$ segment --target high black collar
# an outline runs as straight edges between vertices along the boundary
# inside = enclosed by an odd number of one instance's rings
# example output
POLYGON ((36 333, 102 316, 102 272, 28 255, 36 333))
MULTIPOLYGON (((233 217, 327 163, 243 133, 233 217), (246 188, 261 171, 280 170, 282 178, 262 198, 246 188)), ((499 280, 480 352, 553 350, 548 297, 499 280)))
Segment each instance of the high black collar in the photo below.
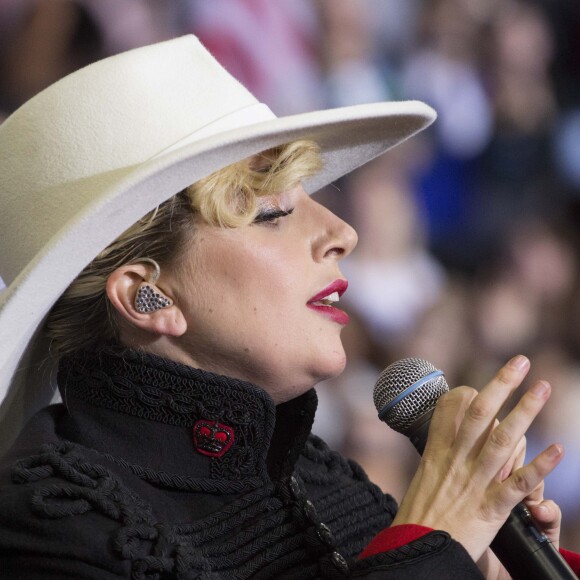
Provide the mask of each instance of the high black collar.
POLYGON ((84 352, 63 358, 59 366, 58 381, 60 392, 68 414, 59 427, 61 436, 101 452, 150 469, 189 477, 240 482, 266 478, 276 479, 290 474, 310 432, 317 402, 314 390, 276 407, 271 398, 263 389, 246 382, 196 369, 149 354, 128 350, 107 348, 94 352, 84 352))

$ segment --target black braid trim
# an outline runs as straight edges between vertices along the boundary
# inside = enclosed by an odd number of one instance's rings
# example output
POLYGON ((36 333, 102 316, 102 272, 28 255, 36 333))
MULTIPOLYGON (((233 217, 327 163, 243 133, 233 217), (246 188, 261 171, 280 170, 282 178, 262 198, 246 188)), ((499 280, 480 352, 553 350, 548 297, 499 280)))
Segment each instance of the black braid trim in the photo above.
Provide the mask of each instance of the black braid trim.
MULTIPOLYGON (((348 559, 359 553, 378 531, 388 526, 392 518, 388 500, 368 480, 360 468, 332 451, 317 437, 310 437, 303 454, 312 469, 297 467, 298 488, 311 490, 316 512, 307 507, 304 495, 291 488, 289 474, 294 457, 287 464, 283 455, 271 457, 270 468, 282 478, 270 484, 261 471, 256 478, 254 447, 259 448, 272 436, 275 409, 265 394, 253 386, 229 379, 138 353, 113 354, 104 352, 75 356, 61 367, 65 400, 83 399, 102 407, 124 413, 125 405, 141 411, 129 414, 170 424, 193 424, 200 412, 236 428, 237 456, 212 469, 213 480, 190 478, 172 473, 160 472, 65 441, 43 447, 38 454, 21 461, 13 469, 12 478, 17 483, 43 482, 31 487, 33 510, 44 518, 75 517, 93 511, 119 524, 109 541, 116 554, 131 565, 131 577, 140 580, 202 580, 256 578, 261 580, 334 577, 336 570, 331 557, 336 548, 348 559), (151 507, 122 483, 124 470, 158 488, 233 496, 244 493, 216 512, 191 524, 167 524, 158 521, 151 507), (320 515, 335 536, 320 534, 320 515), (90 458, 103 458, 103 465, 89 462, 90 458)), ((282 440, 279 446, 297 455, 303 443, 282 440)), ((300 408, 285 407, 302 425, 300 408)), ((299 440, 306 437, 307 429, 301 430, 299 440)))
POLYGON ((302 478, 306 482, 321 485, 325 485, 336 481, 337 474, 342 474, 348 477, 353 477, 353 472, 349 461, 337 452, 331 450, 324 441, 315 435, 311 435, 306 443, 302 454, 308 459, 321 466, 325 466, 326 470, 317 470, 303 469, 299 464, 295 470, 302 478))
POLYGON ((346 558, 351 558, 360 553, 377 533, 391 524, 397 509, 396 503, 392 497, 383 493, 378 486, 372 484, 360 466, 354 462, 343 458, 329 449, 327 445, 317 437, 311 436, 306 446, 304 456, 322 469, 311 469, 311 463, 298 463, 296 473, 310 488, 313 495, 316 499, 315 505, 320 518, 330 527, 340 551, 346 558))
MULTIPOLYGON (((270 440, 275 425, 275 405, 262 389, 245 382, 193 368, 149 354, 128 350, 119 351, 111 348, 92 352, 81 352, 64 358, 60 361, 58 380, 63 399, 68 407, 77 399, 95 406, 147 420, 182 427, 191 427, 200 419, 224 423, 235 431, 235 442, 229 452, 218 459, 212 457, 210 465, 211 478, 217 480, 231 480, 233 487, 215 487, 216 492, 228 493, 228 488, 234 492, 244 485, 257 486, 257 478, 265 478, 266 472, 263 457, 264 442, 270 440)), ((127 464, 136 475, 158 486, 176 485, 181 489, 196 489, 197 483, 127 464)))
POLYGON ((271 408, 270 424, 273 424, 275 409, 264 391, 246 382, 204 371, 150 354, 129 350, 104 349, 97 352, 82 352, 62 358, 59 365, 58 382, 64 401, 71 395, 79 396, 97 406, 154 421, 182 427, 191 427, 199 417, 244 426, 255 424, 265 408, 271 408))
POLYGON ((266 511, 261 517, 254 518, 252 523, 242 521, 235 531, 230 530, 230 521, 225 521, 216 543, 217 530, 212 530, 211 537, 200 532, 196 538, 188 537, 188 546, 197 546, 198 553, 202 553, 213 570, 223 573, 223 577, 250 578, 259 573, 261 578, 281 578, 278 572, 290 568, 301 570, 309 566, 316 567, 312 560, 312 553, 305 547, 303 531, 290 518, 289 510, 285 509, 280 513, 268 515, 266 511), (231 570, 237 571, 234 576, 229 576, 231 570))
POLYGON ((335 540, 344 556, 353 557, 360 553, 377 533, 391 524, 393 517, 389 511, 382 509, 373 501, 370 493, 359 486, 359 489, 346 490, 340 502, 340 508, 336 514, 330 505, 328 510, 320 510, 320 516, 332 530, 335 540))
MULTIPOLYGON (((215 568, 224 571, 224 578, 228 577, 226 571, 233 568, 237 571, 238 577, 283 578, 297 578, 296 573, 300 569, 299 577, 316 578, 318 565, 312 560, 313 556, 327 554, 336 548, 324 543, 316 531, 315 522, 308 518, 299 502, 294 501, 282 503, 277 499, 270 497, 248 504, 242 513, 239 506, 232 510, 231 517, 221 518, 211 527, 207 518, 195 526, 175 526, 174 531, 187 535, 189 545, 197 545, 215 568), (223 538, 229 538, 224 543, 223 538)), ((280 492, 285 483, 279 482, 275 488, 280 492)), ((288 494, 280 494, 286 498, 288 494)))
POLYGON ((378 554, 359 560, 356 565, 356 570, 361 570, 370 568, 380 565, 395 566, 399 564, 408 565, 411 561, 426 558, 447 548, 451 545, 452 540, 448 533, 443 531, 433 531, 409 543, 392 550, 378 554))
MULTIPOLYGON (((359 532, 365 534, 369 528, 372 529, 387 527, 393 519, 391 515, 385 512, 377 512, 376 505, 368 504, 364 505, 356 510, 356 501, 348 507, 351 508, 343 514, 340 518, 336 517, 328 518, 324 520, 333 530, 337 541, 340 545, 348 538, 359 536, 359 532), (348 526, 341 529, 338 528, 338 521, 348 521, 348 526)), ((320 514, 323 519, 325 514, 320 514)))
POLYGON ((256 489, 263 485, 263 481, 260 477, 247 478, 235 481, 227 480, 210 480, 206 478, 193 478, 168 472, 152 470, 153 469, 130 463, 120 458, 115 457, 107 453, 97 452, 104 458, 112 462, 129 471, 139 478, 159 488, 177 489, 183 491, 205 492, 209 494, 220 495, 234 493, 240 493, 244 491, 256 489))
POLYGON ((38 454, 18 461, 12 469, 12 482, 17 483, 30 483, 52 478, 57 480, 45 486, 34 486, 31 501, 34 511, 47 518, 56 519, 81 514, 90 511, 97 511, 116 521, 123 522, 134 521, 150 525, 153 521, 151 508, 130 490, 124 487, 119 479, 102 466, 88 463, 83 456, 81 447, 69 442, 44 444, 38 454))
POLYGON ((313 473, 313 470, 298 464, 295 472, 307 483, 327 488, 331 491, 317 500, 317 509, 322 513, 328 508, 332 508, 332 513, 336 513, 336 506, 341 497, 348 499, 356 495, 364 494, 370 496, 367 503, 375 502, 388 512, 393 519, 397 511, 397 503, 391 495, 385 493, 375 484, 370 481, 367 475, 359 464, 349 459, 344 458, 332 450, 318 437, 311 435, 305 447, 304 456, 314 461, 318 464, 328 466, 329 472, 322 475, 313 473), (346 476, 346 480, 341 479, 341 475, 346 476), (339 479, 342 483, 337 487, 339 479))
POLYGON ((243 522, 243 518, 248 517, 253 517, 262 512, 268 510, 278 509, 280 504, 270 495, 271 489, 266 487, 249 494, 245 495, 224 507, 217 512, 206 517, 202 520, 191 524, 178 524, 174 526, 175 533, 184 536, 196 534, 201 531, 205 531, 221 524, 231 526, 232 530, 238 528, 243 522))
POLYGON ((262 579, 292 578, 291 570, 305 572, 300 577, 315 578, 320 547, 315 546, 312 523, 296 517, 296 506, 271 496, 273 486, 253 492, 225 507, 222 511, 192 525, 175 526, 156 522, 151 507, 125 486, 103 466, 88 463, 82 455, 85 451, 81 446, 65 442, 43 446, 38 454, 18 462, 13 469, 12 478, 17 483, 28 483, 49 480, 45 485, 32 485, 32 506, 39 516, 53 519, 78 516, 91 511, 99 513, 119 524, 119 528, 111 539, 113 548, 120 558, 131 563, 131 577, 140 580, 162 579, 187 580, 198 578, 250 578, 259 572, 262 579))
MULTIPOLYGON (((375 499, 366 486, 357 483, 357 485, 347 486, 334 492, 333 494, 317 502, 317 508, 322 518, 326 521, 331 523, 335 520, 347 518, 350 523, 354 524, 359 520, 366 520, 371 513, 377 513, 377 508, 375 499)), ((390 517, 394 515, 385 509, 385 513, 390 517)), ((385 504, 383 500, 380 504, 383 508, 385 504)))
POLYGON ((206 556, 220 556, 232 554, 237 550, 244 549, 256 541, 256 535, 261 539, 266 538, 270 535, 276 535, 278 539, 292 536, 296 531, 296 526, 290 519, 288 513, 282 510, 271 513, 265 511, 252 517, 252 514, 245 512, 239 514, 238 526, 234 526, 230 521, 225 521, 209 529, 207 535, 202 528, 195 534, 189 533, 185 535, 192 545, 203 546, 206 556), (229 537, 226 543, 218 543, 214 540, 229 537), (248 527, 249 521, 253 521, 252 526, 248 527))

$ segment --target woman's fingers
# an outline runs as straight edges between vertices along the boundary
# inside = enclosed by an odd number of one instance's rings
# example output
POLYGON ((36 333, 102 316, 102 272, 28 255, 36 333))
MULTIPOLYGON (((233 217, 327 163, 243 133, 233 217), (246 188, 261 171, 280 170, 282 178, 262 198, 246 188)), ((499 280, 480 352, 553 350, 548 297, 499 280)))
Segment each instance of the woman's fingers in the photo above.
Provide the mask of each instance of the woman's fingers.
POLYGON ((501 484, 500 497, 500 501, 509 509, 526 498, 538 488, 546 477, 559 463, 563 456, 563 449, 561 445, 557 444, 553 444, 533 459, 530 463, 515 471, 501 484))
POLYGON ((478 396, 474 398, 466 412, 458 433, 455 447, 459 451, 470 455, 478 453, 486 442, 490 433, 493 428, 496 417, 503 406, 513 392, 521 383, 529 370, 530 364, 528 359, 521 355, 517 355, 501 368, 494 378, 480 392, 478 396))
MULTIPOLYGON (((505 480, 515 470, 523 466, 525 462, 526 443, 526 439, 524 435, 519 441, 514 452, 506 464, 502 468, 498 476, 498 480, 501 482, 505 480)), ((500 422, 496 421, 496 427, 500 422)))
POLYGON ((433 415, 430 424, 428 440, 424 451, 423 456, 427 458, 438 450, 442 450, 446 451, 452 447, 456 439, 458 430, 463 419, 465 412, 478 393, 474 388, 465 387, 460 387, 454 388, 439 398, 433 415))
MULTIPOLYGON (((519 386, 529 370, 530 363, 526 357, 519 355, 512 359, 500 369, 492 381, 479 392, 469 387, 457 387, 439 399, 432 419, 429 436, 424 455, 428 457, 440 450, 453 449, 454 456, 462 461, 468 456, 477 457, 497 423, 496 416, 515 389, 519 386)), ((513 449, 506 455, 502 454, 503 463, 497 465, 494 477, 508 461, 513 449)), ((505 433, 501 430, 494 436, 501 438, 505 433)), ((517 439, 521 439, 523 432, 517 439)))
POLYGON ((544 381, 539 381, 523 395, 518 403, 506 417, 496 426, 491 431, 479 455, 479 466, 483 473, 487 472, 491 477, 495 476, 498 470, 508 462, 533 421, 542 409, 552 393, 550 384, 544 381))
POLYGON ((501 369, 494 379, 479 392, 468 387, 454 388, 439 400, 432 418, 427 444, 421 463, 399 508, 394 524, 415 523, 446 530, 465 547, 469 553, 477 562, 514 506, 524 500, 541 516, 545 528, 556 538, 559 531, 559 514, 554 506, 543 499, 543 480, 559 463, 563 454, 561 446, 554 444, 524 466, 525 433, 550 396, 550 385, 542 380, 536 383, 518 402, 502 421, 498 422, 497 415, 505 403, 527 374, 530 362, 524 357, 515 357, 501 369))
POLYGON ((524 501, 539 528, 548 538, 558 550, 560 536, 562 515, 560 507, 553 501, 544 499, 544 483, 542 482, 526 497, 524 501))
POLYGON ((544 482, 543 482, 535 488, 525 499, 525 503, 532 505, 540 504, 544 499, 544 482))
POLYGON ((557 549, 559 548, 559 540, 561 524, 561 511, 558 505, 551 500, 543 500, 539 502, 529 502, 527 499, 525 502, 532 516, 535 520, 542 531, 547 536, 557 549))

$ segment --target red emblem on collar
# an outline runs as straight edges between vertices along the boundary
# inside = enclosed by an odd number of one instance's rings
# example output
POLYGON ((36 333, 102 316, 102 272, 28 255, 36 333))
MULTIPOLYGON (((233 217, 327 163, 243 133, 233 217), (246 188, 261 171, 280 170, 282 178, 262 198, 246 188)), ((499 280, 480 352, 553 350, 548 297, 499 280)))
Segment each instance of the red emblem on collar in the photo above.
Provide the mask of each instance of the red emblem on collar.
POLYGON ((229 450, 234 441, 234 432, 232 428, 216 421, 202 420, 196 422, 193 428, 193 435, 195 448, 200 453, 212 457, 221 457, 229 450))

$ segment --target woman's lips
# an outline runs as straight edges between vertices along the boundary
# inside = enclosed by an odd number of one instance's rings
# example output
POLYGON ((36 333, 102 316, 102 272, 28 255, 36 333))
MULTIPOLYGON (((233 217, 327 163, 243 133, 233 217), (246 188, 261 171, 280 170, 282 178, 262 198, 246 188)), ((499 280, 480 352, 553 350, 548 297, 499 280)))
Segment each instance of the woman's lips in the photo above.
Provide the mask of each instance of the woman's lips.
POLYGON ((333 302, 338 302, 338 300, 344 293, 348 286, 348 282, 342 279, 338 279, 333 282, 315 295, 307 302, 307 306, 311 309, 316 311, 330 318, 334 321, 342 325, 348 324, 349 320, 348 314, 332 305, 333 302))

